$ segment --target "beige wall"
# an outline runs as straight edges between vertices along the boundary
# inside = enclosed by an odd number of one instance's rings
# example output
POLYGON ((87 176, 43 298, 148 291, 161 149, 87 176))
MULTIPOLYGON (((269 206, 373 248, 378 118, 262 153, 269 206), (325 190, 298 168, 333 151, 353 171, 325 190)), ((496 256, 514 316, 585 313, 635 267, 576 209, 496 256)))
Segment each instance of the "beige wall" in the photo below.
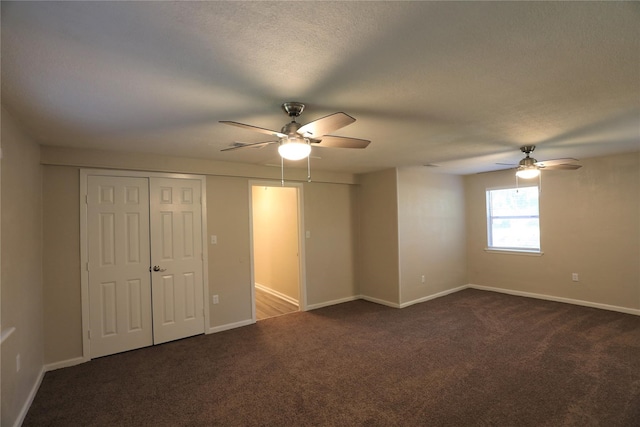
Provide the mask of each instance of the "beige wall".
MULTIPOLYGON (((638 258, 639 214, 638 154, 583 160, 584 168, 575 172, 545 172, 541 200, 543 257, 486 254, 485 187, 510 185, 514 182, 512 172, 501 172, 464 177, 466 203, 460 199, 460 178, 429 173, 421 169, 392 169, 360 176, 360 186, 313 182, 303 184, 304 224, 311 237, 305 240, 307 304, 312 307, 361 295, 397 305, 464 284, 466 264, 469 283, 481 285, 544 294, 635 308, 640 307, 638 258), (462 207, 466 204, 466 258, 457 249, 464 227, 460 226, 462 207), (578 272, 582 278, 578 285, 570 281, 571 272, 578 272), (417 280, 423 273, 427 279, 425 287, 417 280)), ((81 346, 78 211, 79 167, 44 166, 44 273, 45 361, 51 363, 81 356, 81 346)), ((249 233, 249 177, 207 176, 207 221, 209 234, 218 235, 218 245, 209 245, 209 293, 219 296, 220 304, 210 306, 210 326, 215 328, 251 320, 251 264, 249 233)))
POLYGON ((310 238, 304 238, 307 299, 307 306, 321 305, 329 302, 352 298, 359 294, 358 287, 357 266, 358 254, 357 250, 358 240, 356 187, 351 185, 320 183, 313 182, 303 184, 304 214, 304 228, 310 232, 310 238))
POLYGON ((473 284, 636 309, 640 308, 640 153, 627 154, 581 160, 582 168, 575 171, 545 171, 542 175, 542 191, 540 195, 540 218, 542 257, 489 253, 483 250, 487 246, 485 194, 486 188, 515 185, 514 171, 498 172, 465 176, 469 281, 473 284), (571 280, 571 273, 578 273, 580 281, 576 283, 571 280))
MULTIPOLYGON (((44 222, 44 285, 45 360, 47 364, 82 357, 79 247, 79 166, 72 164, 67 166, 46 164, 43 168, 45 193, 43 202, 44 222)), ((219 295, 219 304, 210 304, 210 328, 220 328, 245 323, 252 319, 249 194, 251 177, 215 176, 212 169, 207 177, 207 226, 209 235, 216 235, 218 244, 211 245, 207 236, 209 269, 209 295, 219 295)), ((307 304, 312 305, 357 296, 356 263, 357 230, 356 223, 356 194, 354 184, 311 182, 303 185, 305 215, 303 219, 312 237, 305 240, 306 254, 305 264, 307 275, 307 304)), ((115 161, 107 152, 101 152, 102 164, 94 152, 89 152, 87 160, 80 154, 69 157, 74 162, 107 166, 115 161)), ((159 171, 173 169, 172 159, 168 158, 156 165, 159 171)), ((139 159, 145 170, 153 170, 154 163, 139 159)))
POLYGON ((252 187, 253 246, 254 274, 256 283, 296 301, 299 299, 299 249, 298 202, 297 189, 292 187, 273 187, 257 185, 252 187))
POLYGON ((450 175, 432 173, 426 167, 407 167, 398 169, 398 223, 400 270, 400 303, 408 303, 444 291, 466 285, 466 245, 464 203, 464 186, 462 177, 450 175), (426 280, 422 284, 423 274, 426 280))
POLYGON ((246 321, 252 319, 251 282, 251 266, 249 214, 249 187, 247 178, 217 177, 208 176, 207 181, 207 224, 209 235, 217 235, 217 245, 209 245, 209 285, 210 295, 219 295, 219 304, 210 306, 210 326, 214 327, 246 321))
POLYGON ((398 196, 397 191, 397 169, 389 169, 359 176, 359 216, 360 226, 359 263, 360 291, 362 295, 371 299, 394 304, 400 304, 399 287, 398 196))
POLYGON ((80 188, 80 174, 78 168, 55 166, 44 166, 43 171, 43 228, 44 234, 43 245, 44 302, 45 336, 44 359, 46 364, 75 358, 82 356, 81 325, 80 268, 80 216, 79 212, 80 188))
POLYGON ((43 344, 44 338, 43 323, 42 268, 42 179, 39 147, 21 131, 3 108, 1 133, 2 141, 1 179, 2 185, 1 246, 2 260, 0 281, 2 288, 1 326, 3 331, 13 327, 15 331, 2 343, 1 350, 2 371, 1 392, 1 425, 12 426, 18 419, 32 389, 39 380, 43 367, 43 344), (16 373, 16 357, 19 353, 21 361, 21 369, 16 373))

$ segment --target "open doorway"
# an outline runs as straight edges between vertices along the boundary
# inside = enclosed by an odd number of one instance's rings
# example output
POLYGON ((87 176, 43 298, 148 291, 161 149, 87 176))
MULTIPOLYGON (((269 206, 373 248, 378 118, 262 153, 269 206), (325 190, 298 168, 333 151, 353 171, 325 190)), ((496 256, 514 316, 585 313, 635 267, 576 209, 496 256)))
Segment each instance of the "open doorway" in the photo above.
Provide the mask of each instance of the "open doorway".
POLYGON ((304 293, 301 257, 302 252, 301 225, 301 186, 294 184, 284 186, 260 183, 251 185, 252 223, 253 279, 254 284, 253 295, 254 321, 291 313, 304 309, 304 293))

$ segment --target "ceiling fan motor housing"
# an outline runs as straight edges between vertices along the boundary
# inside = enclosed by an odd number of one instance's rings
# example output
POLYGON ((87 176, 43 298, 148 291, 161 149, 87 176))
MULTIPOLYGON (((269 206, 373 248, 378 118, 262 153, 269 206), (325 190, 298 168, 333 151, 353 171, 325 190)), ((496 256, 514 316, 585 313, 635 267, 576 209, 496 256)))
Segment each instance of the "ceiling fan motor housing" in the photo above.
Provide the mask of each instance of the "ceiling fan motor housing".
POLYGON ((290 137, 295 137, 297 134, 298 129, 301 127, 301 124, 297 122, 293 121, 283 126, 281 130, 281 133, 288 135, 290 137))
POLYGON ((530 146, 524 146, 520 147, 521 151, 526 154, 526 157, 519 162, 519 167, 524 169, 527 168, 534 168, 536 167, 535 163, 538 161, 534 158, 530 157, 530 153, 534 151, 536 147, 535 148, 535 144, 530 146))
POLYGON ((524 168, 528 168, 535 167, 535 163, 537 163, 537 161, 535 158, 529 157, 528 156, 526 157, 519 162, 519 166, 524 168))

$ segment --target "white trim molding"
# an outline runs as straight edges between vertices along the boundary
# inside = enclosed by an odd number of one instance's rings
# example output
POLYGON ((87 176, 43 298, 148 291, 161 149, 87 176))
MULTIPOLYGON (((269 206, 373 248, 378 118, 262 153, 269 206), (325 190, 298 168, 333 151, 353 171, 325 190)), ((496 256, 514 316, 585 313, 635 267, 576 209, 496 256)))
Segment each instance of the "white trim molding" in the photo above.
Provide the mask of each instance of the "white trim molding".
POLYGON ((272 295, 276 297, 284 300, 288 302, 297 306, 299 305, 297 300, 287 295, 270 288, 266 286, 256 282, 255 287, 260 290, 272 295))
POLYGON ((241 321, 227 324, 218 326, 210 327, 208 330, 207 334, 215 333, 224 331, 241 327, 251 325, 257 323, 252 319, 249 319, 241 321))
POLYGON ((14 427, 20 427, 24 421, 25 418, 32 404, 39 389, 43 379, 46 372, 45 367, 43 366, 26 399, 14 423, 14 427))
POLYGON ((399 303, 392 302, 364 295, 359 295, 361 296, 354 298, 357 299, 361 299, 370 302, 390 307, 395 308, 401 308, 399 303))
POLYGON ((399 308, 404 308, 416 304, 424 302, 442 297, 450 294, 455 293, 468 288, 466 284, 458 287, 442 291, 437 293, 414 300, 406 302, 399 304, 399 308))
POLYGON ((44 365, 45 372, 53 371, 59 369, 78 365, 89 361, 83 357, 76 357, 78 358, 69 359, 65 360, 44 365))
POLYGON ((640 309, 636 309, 611 305, 606 304, 574 299, 541 294, 498 288, 472 284, 468 284, 468 288, 495 292, 518 296, 526 297, 570 304, 595 308, 618 312, 640 316, 640 309))
POLYGON ((485 248, 484 251, 488 253, 499 254, 513 255, 536 256, 540 256, 544 255, 544 252, 536 250, 523 250, 503 248, 485 248))
POLYGON ((363 298, 360 296, 350 296, 352 297, 347 297, 329 301, 322 302, 320 303, 307 305, 307 311, 313 310, 325 307, 343 303, 352 301, 357 300, 363 298))

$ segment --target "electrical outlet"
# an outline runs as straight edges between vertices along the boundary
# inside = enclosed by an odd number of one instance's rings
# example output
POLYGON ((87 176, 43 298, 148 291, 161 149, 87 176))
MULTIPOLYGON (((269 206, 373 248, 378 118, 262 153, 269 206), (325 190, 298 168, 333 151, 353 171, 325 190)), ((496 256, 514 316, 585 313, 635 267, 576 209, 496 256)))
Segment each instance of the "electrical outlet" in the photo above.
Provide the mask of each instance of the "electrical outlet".
POLYGON ((577 282, 579 281, 579 277, 578 273, 572 273, 572 281, 577 282))
POLYGON ((211 235, 210 237, 210 241, 212 245, 216 245, 217 243, 217 235, 211 235))
POLYGON ((423 283, 427 282, 426 281, 425 275, 422 275, 421 278, 421 282, 423 283))
POLYGON ((17 354, 16 357, 16 372, 19 372, 21 368, 21 358, 20 354, 17 354))
POLYGON ((218 304, 219 302, 219 297, 218 295, 214 295, 213 294, 212 299, 213 304, 218 304))

